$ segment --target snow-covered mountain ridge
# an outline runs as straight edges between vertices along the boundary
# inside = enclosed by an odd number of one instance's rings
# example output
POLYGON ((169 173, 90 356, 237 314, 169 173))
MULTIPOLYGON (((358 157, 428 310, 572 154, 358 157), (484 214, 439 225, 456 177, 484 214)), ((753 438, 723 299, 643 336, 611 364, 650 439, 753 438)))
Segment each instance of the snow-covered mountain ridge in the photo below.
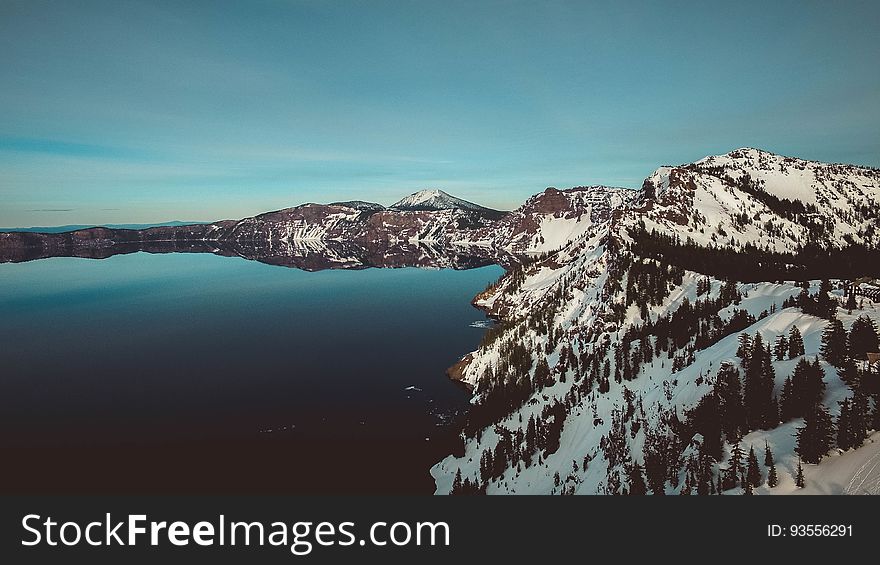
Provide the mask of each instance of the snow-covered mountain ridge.
POLYGON ((677 167, 661 167, 646 179, 642 188, 641 205, 630 210, 628 215, 631 222, 643 221, 647 230, 691 240, 698 246, 742 248, 747 245, 776 252, 793 252, 807 244, 839 248, 854 244, 877 246, 880 241, 876 223, 880 213, 880 170, 850 165, 828 164, 775 155, 761 150, 745 148, 724 155, 707 157, 694 163, 677 167))
POLYGON ((474 402, 459 451, 433 467, 438 492, 596 494, 648 490, 657 494, 733 493, 850 492, 856 487, 838 484, 838 468, 853 470, 853 464, 837 465, 835 452, 813 466, 813 452, 803 463, 807 489, 795 487, 799 458, 824 413, 859 441, 842 440, 847 459, 865 464, 856 483, 876 491, 880 482, 866 463, 880 458, 880 444, 868 431, 878 428, 877 394, 870 374, 853 367, 857 359, 848 352, 830 362, 823 349, 823 335, 839 323, 838 337, 880 320, 880 307, 867 299, 849 299, 847 280, 813 281, 806 286, 778 280, 838 271, 837 279, 854 279, 860 274, 877 276, 877 231, 880 175, 876 169, 810 162, 752 150, 739 150, 678 167, 662 167, 648 178, 638 196, 622 199, 591 229, 577 230, 555 250, 512 270, 475 299, 475 303, 503 321, 450 372, 473 388, 474 402), (820 399, 797 407, 786 381, 802 361, 819 366, 824 389, 820 399), (765 440, 773 455, 774 487, 767 486, 771 466, 758 467, 749 481, 741 478, 736 445, 764 456, 765 440), (776 345, 796 334, 804 346, 768 358, 762 347, 743 352, 743 339, 776 345), (721 433, 719 398, 750 415, 721 433), (854 405, 860 406, 858 424, 852 424, 854 405), (794 436, 806 426, 804 446, 794 436))

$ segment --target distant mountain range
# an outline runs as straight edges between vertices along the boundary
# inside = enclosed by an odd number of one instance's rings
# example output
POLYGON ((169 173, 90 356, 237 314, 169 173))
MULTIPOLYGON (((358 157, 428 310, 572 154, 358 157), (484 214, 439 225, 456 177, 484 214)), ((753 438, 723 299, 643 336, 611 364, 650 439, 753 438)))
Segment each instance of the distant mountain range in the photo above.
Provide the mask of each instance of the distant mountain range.
MULTIPOLYGON (((93 257, 113 255, 114 250, 130 252, 139 246, 146 250, 184 250, 212 248, 221 253, 235 252, 253 258, 266 257, 268 262, 300 264, 297 260, 285 261, 284 257, 295 258, 305 247, 313 251, 316 242, 345 243, 349 250, 354 246, 371 250, 354 256, 375 257, 377 248, 414 243, 444 246, 455 241, 467 245, 466 237, 480 228, 488 229, 508 213, 487 208, 437 190, 418 191, 389 207, 365 201, 351 201, 322 204, 311 203, 266 213, 240 220, 226 220, 208 223, 192 223, 174 222, 146 227, 130 225, 121 226, 36 228, 0 232, 0 261, 19 261, 58 255, 93 257)), ((485 250, 461 254, 486 257, 485 250)), ((353 265, 349 258, 339 264, 353 265)))
POLYGON ((99 226, 92 224, 69 225, 45 227, 7 228, 0 228, 0 232, 25 232, 48 233, 60 233, 69 232, 87 229, 95 227, 103 227, 113 229, 140 230, 153 227, 162 227, 179 226, 208 223, 209 222, 181 221, 170 221, 168 222, 137 224, 103 224, 99 226))

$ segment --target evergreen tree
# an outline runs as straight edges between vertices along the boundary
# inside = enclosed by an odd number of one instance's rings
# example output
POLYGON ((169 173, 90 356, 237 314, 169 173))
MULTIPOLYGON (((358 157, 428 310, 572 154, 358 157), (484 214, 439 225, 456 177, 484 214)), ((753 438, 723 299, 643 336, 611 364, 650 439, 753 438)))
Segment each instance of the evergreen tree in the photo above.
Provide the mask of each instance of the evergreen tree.
POLYGON ((850 415, 850 403, 848 399, 845 399, 840 402, 840 411, 837 423, 837 446, 842 450, 848 450, 852 445, 851 439, 852 439, 850 415))
POLYGON ((723 490, 729 490, 736 487, 739 483, 742 471, 743 459, 743 452, 739 443, 737 442, 731 452, 730 460, 727 468, 724 474, 723 490))
POLYGON ((540 387, 553 385, 549 366, 545 358, 542 356, 535 367, 534 380, 536 386, 540 387))
POLYGON ((797 452, 803 460, 809 463, 818 463, 832 446, 833 432, 833 423, 827 409, 820 404, 813 407, 806 415, 804 419, 804 425, 797 430, 797 452))
POLYGON ((857 308, 855 297, 852 287, 850 288, 847 299, 846 308, 848 311, 850 313, 857 308))
POLYGON ((768 424, 766 429, 772 429, 778 426, 781 421, 779 403, 777 397, 773 396, 771 398, 768 415, 768 424))
POLYGON ((629 494, 632 495, 647 495, 647 488, 643 474, 641 464, 635 463, 629 466, 628 472, 629 494))
POLYGON ((828 363, 836 367, 841 368, 846 360, 847 354, 847 333, 841 321, 835 318, 828 325, 822 335, 822 344, 821 348, 822 354, 828 363))
POLYGON ((788 344, 789 348, 787 353, 790 360, 805 353, 802 336, 797 326, 792 326, 792 327, 789 333, 788 344))
POLYGON ((850 416, 851 416, 851 438, 852 446, 856 448, 861 447, 867 438, 867 432, 869 428, 869 413, 868 398, 861 390, 857 390, 854 395, 852 400, 850 416))
MULTIPOLYGON (((803 416, 814 406, 822 401, 825 389, 824 372, 816 358, 812 363, 805 358, 800 358, 791 377, 790 395, 783 400, 788 404, 782 408, 785 419, 803 416)), ((785 396, 785 386, 782 392, 785 396)))
POLYGON ((768 479, 767 483, 770 488, 777 486, 778 482, 778 477, 772 453, 768 442, 765 441, 765 465, 768 469, 768 479))
POLYGON ((734 365, 726 363, 721 366, 718 373, 716 389, 718 393, 718 408, 721 424, 721 429, 729 443, 735 443, 739 441, 746 430, 746 420, 742 397, 739 372, 734 365))
POLYGON ((787 377, 782 388, 780 406, 780 417, 781 421, 788 421, 798 416, 797 415, 796 398, 795 399, 791 376, 787 377))
POLYGON ((840 449, 858 448, 863 444, 867 436, 868 421, 867 414, 867 398, 859 391, 854 396, 852 400, 846 399, 840 402, 840 412, 837 422, 837 444, 840 449))
POLYGON ((450 494, 455 495, 460 494, 462 490, 462 479, 461 470, 457 469, 453 482, 450 494))
POLYGON ((860 373, 856 363, 852 358, 847 356, 844 361, 842 366, 838 372, 841 379, 845 382, 852 388, 858 387, 860 384, 860 373))
POLYGON ((824 397, 826 386, 824 380, 825 373, 820 364, 818 357, 816 357, 811 364, 808 375, 809 377, 807 381, 808 386, 804 392, 804 400, 808 408, 811 403, 821 403, 824 397))
POLYGON ((878 334, 877 329, 873 321, 868 316, 864 315, 855 320, 852 324, 848 338, 849 353, 853 358, 861 360, 867 359, 867 352, 880 352, 880 346, 878 346, 878 334))
POLYGON ((777 336, 774 346, 774 351, 775 357, 777 361, 781 361, 785 359, 787 355, 788 351, 788 341, 785 335, 781 334, 782 335, 777 336))
POLYGON ((743 403, 745 408, 747 427, 750 430, 775 426, 771 412, 772 394, 775 376, 772 365, 769 347, 765 349, 761 335, 757 333, 751 345, 751 351, 746 370, 743 403))
POLYGON ((751 356, 751 348, 752 342, 751 337, 748 333, 743 333, 739 335, 739 345, 736 354, 743 362, 744 368, 751 356))
POLYGON ((821 281, 819 292, 816 298, 816 305, 818 316, 830 319, 836 317, 837 304, 836 300, 831 296, 832 286, 828 278, 821 281))
POLYGON ((748 495, 750 496, 754 494, 753 490, 753 486, 751 482, 747 480, 743 482, 743 495, 748 495))
POLYGON ((798 461, 797 471, 795 479, 795 483, 797 487, 801 488, 805 488, 805 483, 802 465, 800 458, 798 461))
POLYGON ((760 485, 762 480, 759 464, 753 447, 750 447, 748 458, 747 471, 747 483, 751 486, 756 487, 760 485))
POLYGON ((776 427, 779 423, 778 405, 773 394, 775 387, 775 371, 772 364, 771 350, 769 343, 763 353, 760 397, 762 420, 761 426, 765 429, 771 429, 776 427))
POLYGON ((532 457, 537 450, 537 430, 536 421, 534 415, 531 415, 528 422, 525 437, 525 446, 524 461, 527 467, 531 464, 532 457))

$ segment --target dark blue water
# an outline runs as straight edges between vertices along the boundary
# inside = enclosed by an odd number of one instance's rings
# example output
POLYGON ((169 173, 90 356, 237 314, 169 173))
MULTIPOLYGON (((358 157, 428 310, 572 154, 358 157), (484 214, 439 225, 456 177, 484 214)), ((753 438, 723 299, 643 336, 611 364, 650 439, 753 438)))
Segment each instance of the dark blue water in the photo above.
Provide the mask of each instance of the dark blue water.
POLYGON ((313 273, 209 254, 134 254, 100 260, 61 258, 0 265, 0 449, 14 465, 2 471, 5 490, 39 491, 40 482, 50 481, 59 491, 404 492, 431 490, 426 469, 448 449, 449 419, 466 407, 468 394, 445 377, 444 370, 477 345, 484 331, 469 325, 485 317, 469 304, 473 296, 502 273, 499 266, 466 271, 411 269, 330 270, 313 273), (59 478, 46 470, 71 469, 59 478))

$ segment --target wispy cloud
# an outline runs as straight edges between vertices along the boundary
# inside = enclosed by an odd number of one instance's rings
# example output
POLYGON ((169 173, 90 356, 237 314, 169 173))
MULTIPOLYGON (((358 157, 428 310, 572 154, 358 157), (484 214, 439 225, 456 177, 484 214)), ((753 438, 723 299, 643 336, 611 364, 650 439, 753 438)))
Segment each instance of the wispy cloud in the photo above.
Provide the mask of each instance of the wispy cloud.
POLYGON ((117 158, 128 159, 139 156, 143 156, 143 152, 124 147, 73 142, 63 140, 44 138, 10 137, 0 136, 0 152, 6 152, 40 154, 60 156, 99 158, 117 158))

